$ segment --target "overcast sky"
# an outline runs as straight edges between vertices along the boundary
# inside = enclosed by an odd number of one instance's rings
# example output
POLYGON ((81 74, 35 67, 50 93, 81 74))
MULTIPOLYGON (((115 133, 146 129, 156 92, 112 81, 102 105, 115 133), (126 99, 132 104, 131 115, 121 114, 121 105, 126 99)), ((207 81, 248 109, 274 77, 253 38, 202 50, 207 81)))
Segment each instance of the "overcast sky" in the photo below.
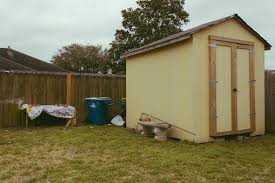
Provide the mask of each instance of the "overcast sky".
MULTIPOLYGON (((6 47, 10 46, 13 48, 44 60, 49 61, 54 54, 56 54, 58 49, 65 45, 73 43, 94 44, 103 44, 106 48, 113 39, 115 30, 121 26, 121 10, 125 8, 135 6, 135 0, 48 0, 44 1, 40 0, 0 0, 0 18, 1 22, 0 37, 0 47, 6 47)), ((236 13, 240 14, 244 19, 273 45, 275 42, 275 0, 263 0, 265 1, 252 0, 186 0, 186 9, 189 13, 191 22, 186 26, 189 27, 227 16, 236 13)), ((275 51, 269 51, 266 55, 266 65, 270 68, 275 68, 275 51)))

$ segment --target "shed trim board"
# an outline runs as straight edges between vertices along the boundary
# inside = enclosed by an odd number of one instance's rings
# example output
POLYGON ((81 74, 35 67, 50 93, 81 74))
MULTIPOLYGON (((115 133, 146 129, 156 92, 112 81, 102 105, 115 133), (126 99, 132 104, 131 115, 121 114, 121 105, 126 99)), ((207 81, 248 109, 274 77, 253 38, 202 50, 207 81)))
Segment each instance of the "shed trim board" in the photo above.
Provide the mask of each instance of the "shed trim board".
POLYGON ((218 137, 228 135, 236 135, 248 133, 253 133, 255 130, 256 117, 255 108, 255 79, 254 66, 255 58, 254 43, 241 40, 234 39, 214 36, 209 36, 209 94, 209 103, 210 137, 218 137), (219 131, 218 126, 217 128, 220 119, 217 113, 217 96, 217 87, 218 83, 217 78, 217 47, 226 47, 231 49, 231 67, 229 71, 231 75, 230 81, 231 89, 231 116, 228 121, 231 121, 231 128, 227 130, 223 131, 219 131), (238 59, 237 52, 239 50, 244 50, 248 51, 248 62, 249 66, 248 71, 248 75, 249 80, 247 81, 249 86, 249 115, 250 121, 249 128, 239 129, 240 122, 240 118, 246 116, 241 116, 238 107, 244 105, 242 101, 238 102, 239 98, 238 96, 241 91, 239 91, 238 86, 239 81, 238 80, 239 77, 238 70, 239 65, 243 64, 245 61, 240 62, 238 59))

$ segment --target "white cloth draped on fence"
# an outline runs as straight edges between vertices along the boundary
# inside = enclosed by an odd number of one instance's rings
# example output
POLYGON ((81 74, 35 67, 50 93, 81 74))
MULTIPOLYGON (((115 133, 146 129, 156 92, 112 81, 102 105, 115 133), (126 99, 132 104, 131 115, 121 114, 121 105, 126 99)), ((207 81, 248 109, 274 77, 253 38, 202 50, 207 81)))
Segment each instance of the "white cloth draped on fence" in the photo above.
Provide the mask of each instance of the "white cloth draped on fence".
POLYGON ((69 106, 50 105, 41 105, 33 106, 28 104, 24 104, 19 108, 22 110, 26 110, 27 113, 29 118, 32 120, 36 119, 38 117, 44 112, 51 116, 58 118, 71 119, 75 118, 76 112, 76 111, 75 107, 69 106))

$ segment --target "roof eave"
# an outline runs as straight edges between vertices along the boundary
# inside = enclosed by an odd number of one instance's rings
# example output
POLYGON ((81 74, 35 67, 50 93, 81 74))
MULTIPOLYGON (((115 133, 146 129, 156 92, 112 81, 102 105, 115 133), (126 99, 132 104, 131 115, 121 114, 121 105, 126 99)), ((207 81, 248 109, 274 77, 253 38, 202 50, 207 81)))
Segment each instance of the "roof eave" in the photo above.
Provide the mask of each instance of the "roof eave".
POLYGON ((268 44, 270 45, 265 45, 265 49, 266 51, 270 51, 272 47, 272 45, 268 44))
POLYGON ((123 54, 121 58, 124 59, 137 55, 151 51, 157 49, 170 45, 183 41, 192 37, 192 35, 203 30, 217 25, 225 22, 229 20, 234 19, 240 23, 244 28, 256 37, 264 44, 265 48, 265 50, 271 50, 272 46, 269 42, 264 39, 261 35, 248 24, 237 14, 236 14, 211 22, 205 24, 191 29, 191 31, 184 35, 174 37, 167 41, 168 40, 164 38, 163 42, 160 40, 155 43, 152 43, 148 45, 146 45, 140 48, 134 49, 123 54))
POLYGON ((157 49, 169 46, 170 45, 172 45, 189 39, 192 38, 192 34, 188 35, 186 35, 182 37, 173 39, 165 42, 153 45, 152 46, 143 48, 143 47, 136 49, 133 50, 122 55, 121 59, 126 59, 130 57, 135 56, 140 54, 149 52, 154 50, 157 49))

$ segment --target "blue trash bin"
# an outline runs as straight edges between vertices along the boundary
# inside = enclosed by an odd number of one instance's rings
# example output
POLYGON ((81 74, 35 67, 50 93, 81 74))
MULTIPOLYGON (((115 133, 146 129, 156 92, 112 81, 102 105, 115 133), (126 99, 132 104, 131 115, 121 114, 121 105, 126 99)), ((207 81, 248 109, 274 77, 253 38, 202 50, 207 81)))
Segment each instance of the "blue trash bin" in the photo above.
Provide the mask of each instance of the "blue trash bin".
POLYGON ((98 98, 86 98, 85 100, 87 108, 88 114, 88 122, 92 124, 99 125, 104 125, 109 123, 110 115, 109 116, 111 106, 112 104, 112 99, 105 97, 102 97, 98 98))

